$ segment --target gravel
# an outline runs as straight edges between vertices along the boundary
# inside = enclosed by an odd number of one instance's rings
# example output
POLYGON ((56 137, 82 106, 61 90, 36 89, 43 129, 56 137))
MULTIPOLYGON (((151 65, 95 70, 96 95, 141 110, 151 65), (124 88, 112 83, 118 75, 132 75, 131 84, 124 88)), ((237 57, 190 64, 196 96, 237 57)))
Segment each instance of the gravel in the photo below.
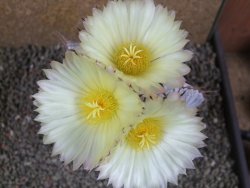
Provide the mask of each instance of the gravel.
MULTIPOLYGON (((0 187, 103 187, 107 187, 107 181, 96 181, 97 173, 93 172, 88 173, 82 168, 76 171, 72 171, 72 166, 65 166, 59 161, 58 157, 51 157, 52 145, 42 145, 42 136, 37 134, 40 125, 32 119, 37 115, 34 111, 31 95, 37 92, 36 81, 45 78, 42 72, 42 68, 48 68, 51 60, 57 60, 61 61, 63 57, 64 49, 58 46, 48 48, 28 45, 20 48, 0 48, 0 136, 0 187)), ((204 117, 203 121, 207 124, 207 128, 204 132, 209 137, 206 141, 207 147, 201 150, 204 158, 195 160, 196 170, 188 170, 187 176, 179 176, 179 187, 196 188, 215 188, 225 187, 229 188, 238 187, 238 177, 234 170, 234 160, 231 156, 231 148, 228 137, 223 113, 222 98, 220 94, 220 86, 221 80, 219 71, 214 62, 215 58, 214 52, 209 44, 202 45, 190 44, 186 47, 190 49, 194 52, 194 57, 191 62, 188 62, 192 70, 186 79, 190 84, 204 93, 206 100, 202 106, 199 114, 204 117)), ((173 184, 169 187, 176 187, 173 184)))

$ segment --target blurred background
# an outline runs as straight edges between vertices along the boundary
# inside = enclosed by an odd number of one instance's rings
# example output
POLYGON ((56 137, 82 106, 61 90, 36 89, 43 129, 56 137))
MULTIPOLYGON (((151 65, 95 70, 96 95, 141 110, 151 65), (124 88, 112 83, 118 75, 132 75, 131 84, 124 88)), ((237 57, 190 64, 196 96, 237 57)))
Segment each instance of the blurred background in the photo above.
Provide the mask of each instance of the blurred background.
MULTIPOLYGON (((0 29, 1 33, 0 44, 2 46, 14 46, 16 47, 27 44, 48 45, 58 44, 60 42, 60 38, 58 38, 58 32, 68 40, 78 40, 78 29, 82 29, 82 22, 81 18, 91 15, 92 7, 101 8, 106 4, 107 0, 21 0, 23 1, 15 0, 1 0, 0 5, 0 29)), ((183 20, 183 27, 190 32, 190 40, 200 43, 205 42, 217 12, 221 4, 222 0, 201 0, 203 1, 195 0, 157 0, 154 2, 166 5, 170 9, 176 10, 178 19, 183 20)))
MULTIPOLYGON (((36 81, 44 77, 40 69, 48 67, 51 59, 61 60, 66 46, 66 42, 78 42, 78 32, 83 28, 82 19, 91 14, 93 8, 101 9, 108 2, 106 0, 0 0, 0 93, 1 97, 0 106, 0 122, 1 126, 0 141, 0 187, 16 187, 24 185, 28 187, 53 187, 57 186, 62 187, 89 187, 93 184, 103 188, 103 182, 95 182, 95 174, 88 174, 82 171, 78 177, 68 168, 63 167, 58 159, 51 162, 50 153, 46 147, 41 144, 42 137, 35 134, 40 126, 33 121, 34 114, 30 95, 37 91, 36 81), (41 174, 42 181, 37 182, 32 179, 34 171, 41 174), (47 166, 41 172, 37 170, 45 161, 47 166), (51 173, 47 178, 46 169, 51 169, 51 173), (86 178, 90 182, 84 183, 82 177, 86 178), (68 183, 75 181, 80 184, 73 184, 68 183), (27 169, 28 175, 23 175, 27 169), (57 175, 57 171, 63 172, 57 175), (35 154, 40 155, 37 159, 35 154), (36 163, 36 167, 31 167, 36 163), (13 165, 10 160, 14 161, 13 165)), ((206 76, 212 79, 218 76, 214 68, 208 69, 215 62, 216 54, 210 42, 215 32, 219 33, 225 56, 224 56, 231 84, 233 97, 240 128, 244 138, 244 146, 246 153, 246 159, 250 160, 250 145, 248 139, 250 139, 250 76, 250 0, 157 0, 155 4, 162 4, 170 9, 175 10, 177 19, 182 21, 182 28, 188 31, 191 44, 187 47, 194 50, 196 54, 193 61, 203 68, 196 69, 198 73, 201 69, 205 72, 202 76, 206 76)), ((220 127, 220 118, 212 113, 211 118, 206 120, 216 128, 220 129, 215 142, 211 138, 207 144, 214 148, 224 143, 223 139, 228 136, 224 126, 220 127)), ((197 187, 228 187, 226 183, 219 179, 197 179, 194 171, 191 181, 205 181, 197 187), (215 185, 206 183, 215 181, 215 185)), ((224 150, 218 148, 213 156, 208 150, 203 150, 212 169, 206 174, 217 173, 216 165, 220 166, 214 156, 218 150, 224 150)), ((208 95, 208 104, 212 99, 214 90, 210 93, 209 89, 204 86, 209 79, 200 82, 197 76, 193 84, 196 85, 208 95)), ((220 175, 224 176, 226 170, 221 163, 220 175)), ((217 108, 216 101, 208 107, 209 111, 213 108, 217 108)), ((180 187, 196 187, 186 184, 181 182, 180 187)), ((230 162, 228 168, 233 168, 234 162, 230 162)), ((191 180, 183 178, 182 182, 188 182, 191 180)), ((220 84, 220 78, 213 83, 220 84)), ((228 153, 229 159, 231 150, 229 145, 228 153)), ((237 187, 237 180, 232 184, 237 187)), ((213 137, 212 131, 207 133, 213 137)), ((215 95, 220 101, 220 96, 215 95)))

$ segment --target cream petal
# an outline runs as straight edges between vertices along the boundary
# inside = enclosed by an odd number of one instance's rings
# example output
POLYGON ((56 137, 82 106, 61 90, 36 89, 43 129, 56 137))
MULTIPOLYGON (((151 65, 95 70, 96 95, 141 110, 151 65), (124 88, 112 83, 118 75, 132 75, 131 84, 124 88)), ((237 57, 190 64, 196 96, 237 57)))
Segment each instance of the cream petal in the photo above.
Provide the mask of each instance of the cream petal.
POLYGON ((203 140, 206 138, 203 133, 200 132, 204 127, 201 122, 201 118, 195 117, 196 109, 189 109, 179 96, 173 100, 157 98, 151 101, 146 102, 145 108, 146 109, 142 118, 159 118, 162 120, 163 132, 164 135, 161 142, 151 148, 142 150, 137 150, 127 142, 125 138, 116 147, 108 158, 102 162, 100 166, 97 170, 100 171, 99 179, 109 178, 109 182, 115 187, 154 187, 167 187, 168 182, 178 185, 178 174, 186 174, 186 169, 194 169, 193 160, 202 156, 197 148, 204 146, 203 140))
POLYGON ((132 85, 137 91, 141 89, 146 90, 151 90, 152 86, 158 88, 159 83, 166 83, 172 87, 181 87, 185 82, 183 76, 189 72, 188 66, 181 63, 190 60, 192 55, 189 51, 183 50, 184 45, 189 41, 186 39, 187 35, 186 31, 180 29, 181 21, 175 21, 175 14, 173 11, 169 11, 161 5, 155 6, 153 0, 143 0, 141 1, 111 1, 102 11, 96 10, 93 12, 93 16, 88 18, 84 23, 85 31, 81 31, 79 36, 81 41, 81 45, 83 52, 107 66, 112 66, 116 73, 115 74, 127 83, 132 85), (117 69, 115 60, 114 59, 118 49, 123 45, 128 45, 126 44, 133 43, 144 46, 149 50, 151 61, 152 59, 152 66, 150 66, 146 72, 136 75, 129 75, 117 69))
POLYGON ((128 127, 136 121, 137 116, 141 113, 142 107, 139 96, 135 93, 125 84, 107 72, 94 61, 82 55, 77 55, 73 52, 66 52, 63 63, 55 62, 51 63, 52 69, 46 69, 45 73, 49 80, 42 80, 38 81, 39 88, 39 92, 33 95, 37 109, 35 110, 38 114, 35 120, 41 122, 41 127, 39 133, 44 135, 44 144, 50 144, 54 143, 53 155, 60 154, 60 159, 66 165, 73 161, 73 169, 77 169, 83 164, 85 169, 90 170, 97 166, 100 160, 105 157, 114 146, 117 141, 120 137, 124 129, 128 129, 128 127), (104 119, 94 125, 91 123, 83 112, 82 105, 84 97, 99 91, 111 92, 117 103, 117 109, 109 120, 104 119), (129 116, 133 117, 128 119, 129 116))

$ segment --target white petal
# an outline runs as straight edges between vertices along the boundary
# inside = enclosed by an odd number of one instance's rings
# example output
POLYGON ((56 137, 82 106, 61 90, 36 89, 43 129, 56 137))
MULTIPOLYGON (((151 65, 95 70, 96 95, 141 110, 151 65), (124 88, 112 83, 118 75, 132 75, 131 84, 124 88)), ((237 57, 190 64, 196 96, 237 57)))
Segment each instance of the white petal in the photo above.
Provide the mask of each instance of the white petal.
POLYGON ((112 66, 116 71, 117 76, 133 86, 134 89, 138 90, 140 89, 151 90, 151 87, 156 87, 160 83, 166 83, 173 87, 180 87, 184 84, 184 80, 183 76, 189 72, 189 68, 182 63, 191 59, 192 53, 183 49, 184 45, 188 42, 187 38, 187 32, 180 29, 181 21, 175 21, 175 13, 164 8, 161 5, 155 6, 153 0, 142 0, 140 1, 110 1, 103 11, 98 10, 94 10, 93 15, 84 22, 85 31, 81 31, 79 36, 81 41, 82 53, 85 53, 92 58, 97 60, 107 66, 112 66), (150 54, 150 60, 151 64, 145 72, 137 75, 130 75, 118 69, 114 58, 117 52, 122 46, 130 44, 130 43, 134 43, 140 46, 141 45, 148 49, 150 54))
POLYGON ((52 68, 44 71, 49 80, 44 80, 38 81, 39 88, 39 92, 33 95, 37 109, 38 114, 35 120, 41 122, 41 127, 39 134, 44 134, 44 144, 50 144, 54 142, 53 155, 60 154, 60 159, 66 165, 73 161, 73 169, 77 169, 83 164, 85 169, 91 169, 97 166, 100 160, 105 157, 114 146, 122 133, 123 129, 127 129, 136 120, 137 116, 141 113, 142 109, 141 101, 137 94, 132 91, 127 85, 116 78, 97 65, 93 60, 81 55, 77 55, 73 52, 66 52, 63 64, 56 62, 51 63, 52 68), (94 93, 102 90, 110 92, 117 102, 117 108, 111 119, 100 121, 100 123, 94 125, 89 122, 81 107, 83 98, 94 93))
POLYGON ((201 118, 195 117, 196 109, 189 109, 183 101, 179 97, 171 101, 168 97, 164 102, 162 99, 158 98, 154 100, 146 102, 146 108, 144 116, 141 118, 158 118, 162 120, 163 132, 164 135, 161 141, 156 145, 151 148, 142 150, 138 149, 138 150, 131 146, 124 138, 107 159, 101 163, 100 167, 97 169, 100 173, 99 178, 102 179, 109 178, 109 182, 115 187, 120 187, 124 186, 125 188, 136 187, 167 187, 168 182, 178 185, 178 174, 186 174, 186 169, 194 169, 193 160, 202 156, 197 148, 204 146, 204 142, 203 141, 206 137, 200 132, 204 127, 201 122, 201 118))

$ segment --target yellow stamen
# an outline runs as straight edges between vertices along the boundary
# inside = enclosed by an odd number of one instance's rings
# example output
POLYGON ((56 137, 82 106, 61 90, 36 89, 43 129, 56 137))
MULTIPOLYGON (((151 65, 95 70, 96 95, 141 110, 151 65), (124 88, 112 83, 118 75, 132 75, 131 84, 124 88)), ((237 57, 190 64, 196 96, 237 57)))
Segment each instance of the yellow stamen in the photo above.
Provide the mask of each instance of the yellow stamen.
POLYGON ((162 140, 163 136, 163 123, 161 119, 159 118, 149 118, 145 119, 140 123, 133 129, 129 132, 126 138, 127 143, 134 149, 138 150, 149 149, 156 145, 162 140))
POLYGON ((118 107, 118 103, 116 99, 111 92, 104 90, 97 90, 91 92, 86 96, 85 96, 80 99, 80 103, 81 115, 91 124, 97 124, 105 122, 105 121, 110 119, 116 114, 118 107))
POLYGON ((86 106, 91 108, 94 109, 90 112, 89 113, 87 117, 87 119, 90 119, 92 116, 92 118, 96 118, 96 116, 100 117, 100 111, 102 111, 105 109, 101 107, 97 102, 98 101, 93 101, 92 103, 88 102, 89 103, 85 103, 86 106))
POLYGON ((148 69, 150 60, 150 54, 149 52, 144 46, 140 45, 136 45, 133 43, 128 44, 130 45, 122 45, 115 54, 114 58, 114 62, 119 70, 128 75, 139 75, 143 73, 148 69))

